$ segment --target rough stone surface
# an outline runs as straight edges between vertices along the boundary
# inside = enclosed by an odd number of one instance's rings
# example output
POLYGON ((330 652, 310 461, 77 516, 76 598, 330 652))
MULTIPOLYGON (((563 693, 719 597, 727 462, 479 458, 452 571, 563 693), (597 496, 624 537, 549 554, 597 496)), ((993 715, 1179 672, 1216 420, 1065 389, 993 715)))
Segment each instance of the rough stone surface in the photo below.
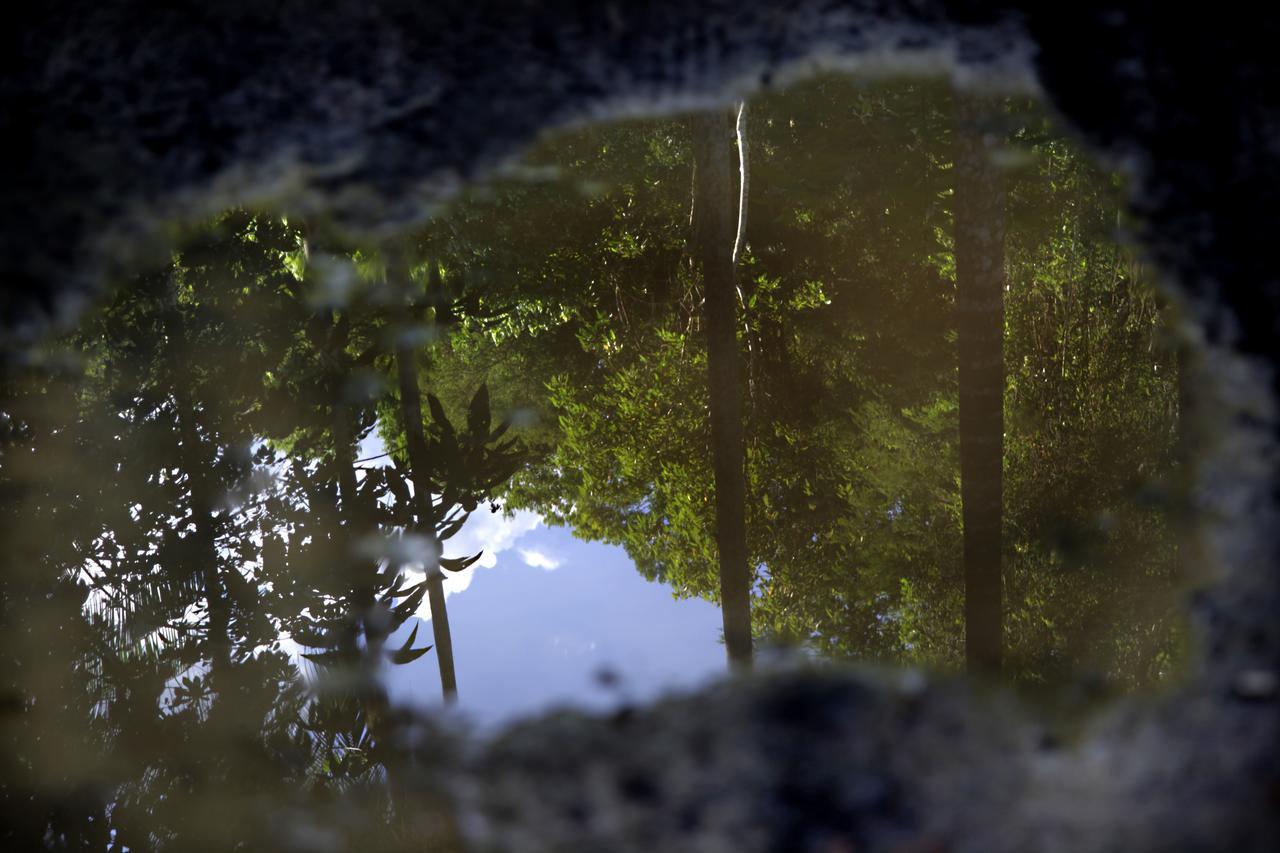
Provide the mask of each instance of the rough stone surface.
POLYGON ((0 192, 0 316, 5 357, 16 358, 52 323, 68 322, 84 299, 116 272, 159 256, 179 221, 192 222, 233 202, 332 214, 354 229, 407 223, 465 180, 515 152, 543 127, 625 113, 710 103, 820 67, 881 67, 906 60, 951 68, 960 80, 990 77, 1024 87, 1036 85, 1097 150, 1136 177, 1132 202, 1151 258, 1194 307, 1203 357, 1201 504, 1215 519, 1203 587, 1190 606, 1201 644, 1195 676, 1169 697, 1119 705, 1067 742, 1055 743, 1007 696, 958 684, 842 670, 766 674, 612 719, 565 715, 530 722, 458 759, 460 827, 480 844, 513 850, 1270 850, 1280 841, 1276 674, 1280 669, 1280 576, 1277 540, 1275 336, 1280 329, 1280 272, 1272 248, 1280 162, 1276 19, 1180 18, 1155 4, 1144 10, 1098 3, 1030 4, 848 0, 623 2, 402 2, 149 4, 101 1, 26 4, 6 29, 0 131, 10 151, 0 192))

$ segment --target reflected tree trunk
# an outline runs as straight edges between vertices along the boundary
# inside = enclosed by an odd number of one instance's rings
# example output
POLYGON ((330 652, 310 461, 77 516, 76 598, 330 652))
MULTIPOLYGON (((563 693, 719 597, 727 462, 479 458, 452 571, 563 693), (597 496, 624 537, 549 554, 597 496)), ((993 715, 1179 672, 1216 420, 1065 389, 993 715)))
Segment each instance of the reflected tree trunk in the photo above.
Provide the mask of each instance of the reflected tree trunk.
POLYGON ((747 220, 747 209, 749 194, 749 167, 747 125, 747 105, 745 100, 738 104, 735 131, 739 165, 739 184, 737 224, 732 253, 732 261, 736 269, 745 245, 745 235, 747 220))
POLYGON ((741 367, 737 341, 737 308, 734 255, 739 205, 733 191, 734 152, 729 143, 734 133, 733 116, 722 111, 693 116, 691 126, 695 166, 693 234, 695 260, 701 269, 704 289, 704 322, 707 334, 709 398, 715 491, 716 527, 724 634, 729 661, 737 666, 749 664, 752 654, 750 598, 751 573, 748 563, 745 517, 746 484, 741 367))
POLYGON ((363 561, 353 559, 353 547, 358 538, 371 531, 373 525, 359 496, 356 462, 359 440, 360 407, 345 389, 350 381, 354 363, 347 350, 351 335, 351 318, 347 308, 340 315, 330 312, 332 334, 329 338, 329 359, 335 368, 331 380, 336 393, 333 412, 333 434, 335 477, 339 491, 339 515, 346 523, 334 526, 334 534, 341 553, 348 556, 353 608, 364 628, 369 657, 376 659, 387 638, 380 619, 372 618, 377 606, 377 582, 363 561))
MULTIPOLYGON (((422 404, 415 350, 410 342, 412 335, 401 335, 395 350, 400 407, 413 486, 414 512, 419 524, 419 533, 435 540, 437 558, 442 552, 441 543, 435 539, 436 532, 432 523, 428 450, 424 430, 422 404)), ((428 568, 427 584, 434 643, 438 663, 443 696, 446 702, 456 701, 457 687, 450 629, 443 586, 443 573, 438 565, 428 568)), ((404 288, 407 295, 410 288, 410 275, 401 255, 393 250, 387 254, 387 275, 393 285, 404 288)))
MULTIPOLYGON (((326 466, 326 475, 337 490, 336 501, 332 506, 331 543, 343 560, 344 577, 349 584, 352 620, 345 630, 351 632, 344 639, 354 647, 359 630, 363 629, 366 642, 366 658, 376 660, 383 649, 387 636, 382 619, 374 617, 378 606, 376 573, 368 563, 356 557, 353 550, 360 537, 371 532, 376 524, 365 502, 361 499, 356 459, 367 404, 353 392, 352 377, 361 359, 349 351, 352 337, 353 305, 345 305, 315 311, 307 320, 307 333, 311 343, 322 356, 327 368, 325 377, 330 393, 330 439, 332 459, 326 466)), ((318 253, 313 227, 305 221, 301 225, 304 239, 302 246, 308 272, 318 253)))
POLYGON ((971 672, 999 673, 1003 663, 1002 550, 1003 370, 1005 191, 1002 179, 991 160, 992 134, 984 127, 996 113, 995 101, 957 93, 953 108, 955 261, 956 265, 958 328, 960 453, 965 599, 966 664, 971 672))
MULTIPOLYGON (((210 681, 221 697, 230 693, 232 672, 231 602, 221 576, 217 542, 217 522, 214 511, 218 490, 216 484, 211 482, 213 455, 207 451, 200 427, 198 407, 192 396, 189 379, 180 372, 190 365, 191 353, 184 319, 178 306, 175 282, 170 281, 169 303, 164 310, 163 317, 172 394, 181 448, 179 457, 188 482, 189 503, 194 531, 187 534, 194 541, 190 552, 199 566, 198 572, 206 602, 208 616, 207 639, 210 657, 210 681)), ((218 702, 219 709, 226 703, 218 702)))

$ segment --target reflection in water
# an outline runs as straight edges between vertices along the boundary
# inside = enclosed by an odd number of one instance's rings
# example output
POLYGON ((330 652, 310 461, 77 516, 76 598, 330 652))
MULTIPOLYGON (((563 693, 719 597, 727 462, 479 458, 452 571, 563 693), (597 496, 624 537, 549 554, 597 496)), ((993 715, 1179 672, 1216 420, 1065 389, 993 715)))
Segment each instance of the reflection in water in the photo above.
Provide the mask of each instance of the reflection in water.
MULTIPOLYGON (((394 245, 350 246, 320 224, 234 210, 186 236, 168 266, 128 281, 72 335, 3 377, 4 594, 6 786, 34 794, 13 837, 146 847, 231 846, 271 823, 270 833, 329 833, 335 845, 418 846, 453 831, 426 772, 444 743, 389 699, 413 672, 413 695, 463 696, 484 677, 454 661, 520 659, 523 647, 580 614, 541 608, 533 590, 520 618, 478 605, 455 638, 442 579, 487 558, 467 531, 486 515, 517 512, 623 550, 641 577, 722 606, 726 653, 742 663, 760 646, 797 646, 824 658, 986 669, 1016 683, 1054 685, 1088 673, 1128 690, 1169 678, 1179 662, 1175 591, 1188 548, 1172 523, 1184 481, 1178 355, 1168 343, 1169 316, 1130 255, 1114 243, 1121 191, 1025 102, 954 99, 946 88, 922 82, 871 87, 825 79, 755 99, 743 110, 582 130, 545 141, 520 164, 394 245)), ((644 654, 681 654, 671 642, 654 642, 608 664, 642 671, 644 654)), ((575 601, 584 612, 620 613, 619 601, 575 601)), ((546 569, 555 559, 529 546, 523 562, 546 569)), ((635 631, 663 635, 658 616, 635 631)))
MULTIPOLYGON (((521 536, 514 547, 499 552, 493 566, 470 570, 466 590, 449 598, 460 682, 459 708, 482 732, 526 715, 567 705, 609 711, 674 690, 694 687, 724 673, 724 650, 720 641, 720 614, 714 604, 698 599, 673 601, 668 588, 642 579, 621 548, 575 539, 567 529, 538 527, 521 536)), ((439 687, 430 655, 387 676, 386 683, 391 701, 421 707, 440 703, 439 687)))

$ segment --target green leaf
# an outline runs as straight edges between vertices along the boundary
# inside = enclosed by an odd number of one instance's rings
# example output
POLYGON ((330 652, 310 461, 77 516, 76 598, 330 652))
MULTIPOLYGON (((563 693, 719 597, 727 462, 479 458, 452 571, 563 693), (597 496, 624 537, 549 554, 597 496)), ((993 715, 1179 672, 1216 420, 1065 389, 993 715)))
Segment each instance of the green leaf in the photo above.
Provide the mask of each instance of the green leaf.
POLYGON ((393 462, 393 467, 385 469, 387 472, 387 481, 390 488, 397 501, 404 505, 409 505, 411 500, 405 477, 399 466, 399 462, 393 462))
POLYGON ((485 553, 481 551, 470 557, 464 558, 441 558, 439 562, 442 569, 453 572, 459 572, 464 570, 472 565, 485 553))
POLYGON ((337 651, 329 651, 320 653, 302 653, 301 656, 320 666, 331 667, 341 664, 347 656, 345 652, 337 651))
POLYGON ((437 536, 442 541, 450 538, 460 530, 469 517, 470 513, 464 513, 455 520, 447 523, 438 529, 437 536))
POLYGON ((427 399, 433 423, 441 430, 442 434, 452 437, 454 430, 438 397, 428 392, 427 399))
POLYGON ((427 585, 425 581, 393 609, 393 620, 397 626, 403 622, 416 611, 427 591, 427 585))
POLYGON ((387 654, 392 663, 398 665, 410 663, 423 655, 433 647, 429 645, 420 649, 412 649, 421 623, 415 625, 405 643, 397 650, 388 650, 387 654))
POLYGON ((389 657, 392 663, 398 665, 402 665, 410 663, 424 655, 433 648, 432 644, 418 649, 403 648, 389 653, 389 657))
POLYGON ((490 401, 488 388, 486 383, 482 383, 471 400, 468 413, 468 431, 476 441, 483 442, 487 438, 491 422, 490 401))
POLYGON ((509 430, 512 425, 512 420, 508 417, 499 424, 488 437, 489 442, 495 442, 505 434, 509 430))

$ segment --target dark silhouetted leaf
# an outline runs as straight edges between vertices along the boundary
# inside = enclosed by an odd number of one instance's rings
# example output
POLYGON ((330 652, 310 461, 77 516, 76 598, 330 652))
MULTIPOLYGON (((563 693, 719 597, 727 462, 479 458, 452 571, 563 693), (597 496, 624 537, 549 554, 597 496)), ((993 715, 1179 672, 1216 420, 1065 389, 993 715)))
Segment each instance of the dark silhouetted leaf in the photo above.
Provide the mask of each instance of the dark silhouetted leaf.
POLYGON ((400 650, 390 653, 389 657, 394 664, 401 665, 410 663, 424 655, 434 647, 429 645, 419 649, 405 650, 400 650))
POLYGON ((442 569, 453 572, 459 572, 469 567, 481 558, 484 552, 481 551, 470 557, 464 558, 441 558, 439 562, 442 569))
POLYGON ((397 650, 388 650, 387 654, 392 663, 397 665, 408 664, 422 656, 431 649, 431 645, 418 649, 412 649, 420 625, 415 625, 405 643, 397 650))
POLYGON ((482 383, 477 390, 471 401, 468 412, 468 432, 478 441, 483 442, 487 438, 491 421, 489 392, 486 384, 482 383))

